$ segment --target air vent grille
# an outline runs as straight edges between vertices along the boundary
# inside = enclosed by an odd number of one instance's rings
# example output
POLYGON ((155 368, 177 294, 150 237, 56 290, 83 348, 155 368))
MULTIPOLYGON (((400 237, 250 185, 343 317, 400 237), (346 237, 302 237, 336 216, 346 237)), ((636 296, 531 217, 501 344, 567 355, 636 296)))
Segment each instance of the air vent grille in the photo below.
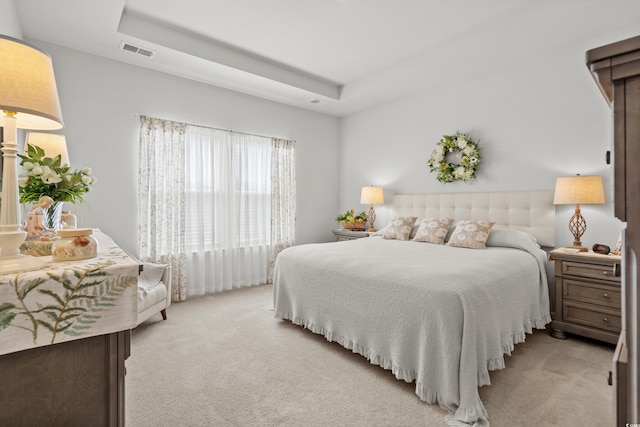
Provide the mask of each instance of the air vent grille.
POLYGON ((145 57, 150 58, 154 56, 156 52, 126 42, 122 42, 120 46, 121 50, 122 50, 140 55, 145 57))

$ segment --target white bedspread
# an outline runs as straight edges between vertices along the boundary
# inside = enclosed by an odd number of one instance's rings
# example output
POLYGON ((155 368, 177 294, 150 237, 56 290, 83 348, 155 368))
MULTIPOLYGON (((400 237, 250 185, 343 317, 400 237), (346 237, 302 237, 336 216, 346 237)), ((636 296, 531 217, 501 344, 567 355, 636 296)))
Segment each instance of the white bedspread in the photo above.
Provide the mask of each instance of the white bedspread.
POLYGON ((511 230, 493 230, 486 249, 466 249, 420 242, 390 240, 374 237, 342 242, 302 245, 285 249, 277 258, 274 276, 274 299, 275 317, 289 320, 366 357, 370 362, 391 370, 398 379, 416 382, 416 394, 427 403, 437 403, 450 412, 446 420, 452 425, 488 425, 487 414, 478 394, 478 386, 490 384, 488 371, 505 367, 503 354, 510 354, 515 344, 525 340, 525 334, 550 322, 545 264, 546 255, 528 234, 511 230))

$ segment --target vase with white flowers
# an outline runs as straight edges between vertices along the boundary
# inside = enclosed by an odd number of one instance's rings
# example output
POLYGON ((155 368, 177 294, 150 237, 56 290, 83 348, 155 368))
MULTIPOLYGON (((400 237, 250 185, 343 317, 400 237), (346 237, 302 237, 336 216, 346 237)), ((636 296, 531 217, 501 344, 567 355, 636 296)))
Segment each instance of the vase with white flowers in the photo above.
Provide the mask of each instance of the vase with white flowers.
POLYGON ((44 226, 53 229, 59 228, 60 216, 63 202, 69 202, 75 204, 82 203, 84 194, 90 191, 96 182, 96 178, 91 176, 91 168, 86 168, 79 170, 71 169, 70 165, 62 164, 60 154, 54 158, 46 157, 43 149, 37 146, 28 145, 24 155, 17 154, 21 161, 22 170, 18 179, 20 203, 37 203, 43 195, 50 197, 54 202, 43 215, 44 226))

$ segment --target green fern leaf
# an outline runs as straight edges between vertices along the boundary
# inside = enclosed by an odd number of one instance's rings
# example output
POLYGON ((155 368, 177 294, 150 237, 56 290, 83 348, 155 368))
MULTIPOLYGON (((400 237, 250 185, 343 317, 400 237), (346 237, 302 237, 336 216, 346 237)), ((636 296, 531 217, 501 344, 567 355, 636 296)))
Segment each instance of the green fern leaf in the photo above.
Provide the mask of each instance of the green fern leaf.
POLYGON ((45 279, 39 278, 40 279, 35 279, 29 282, 19 290, 19 299, 24 300, 27 295, 34 289, 46 281, 45 279))
POLYGON ((10 303, 4 303, 0 305, 0 330, 7 328, 11 323, 17 314, 11 310, 15 309, 15 305, 10 303))
POLYGON ((40 293, 51 296, 53 298, 62 306, 66 305, 65 304, 63 300, 54 292, 50 290, 39 290, 40 293))
POLYGON ((53 333, 54 331, 54 326, 51 324, 47 322, 40 319, 37 319, 36 321, 39 325, 43 326, 51 332, 53 333))

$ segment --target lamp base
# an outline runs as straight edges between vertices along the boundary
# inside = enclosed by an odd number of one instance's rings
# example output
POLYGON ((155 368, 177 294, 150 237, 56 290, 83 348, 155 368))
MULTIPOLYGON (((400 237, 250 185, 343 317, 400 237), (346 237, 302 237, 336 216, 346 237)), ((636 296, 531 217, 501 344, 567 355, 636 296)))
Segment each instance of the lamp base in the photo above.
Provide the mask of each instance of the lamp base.
POLYGON ((19 254, 18 256, 14 256, 4 257, 0 254, 0 275, 20 273, 37 269, 44 267, 45 265, 44 261, 32 256, 19 254))
MULTIPOLYGON (((26 232, 19 230, 10 230, 8 231, 0 231, 0 275, 18 273, 32 270, 40 268, 45 265, 44 261, 29 255, 24 255, 20 253, 19 247, 25 240, 26 232)), ((0 230, 3 228, 16 228, 13 226, 0 226, 0 230)))
POLYGON ((369 214, 368 214, 367 218, 369 222, 370 227, 366 230, 369 232, 375 232, 377 231, 374 226, 374 224, 376 217, 375 211, 373 207, 373 204, 370 204, 369 214))

